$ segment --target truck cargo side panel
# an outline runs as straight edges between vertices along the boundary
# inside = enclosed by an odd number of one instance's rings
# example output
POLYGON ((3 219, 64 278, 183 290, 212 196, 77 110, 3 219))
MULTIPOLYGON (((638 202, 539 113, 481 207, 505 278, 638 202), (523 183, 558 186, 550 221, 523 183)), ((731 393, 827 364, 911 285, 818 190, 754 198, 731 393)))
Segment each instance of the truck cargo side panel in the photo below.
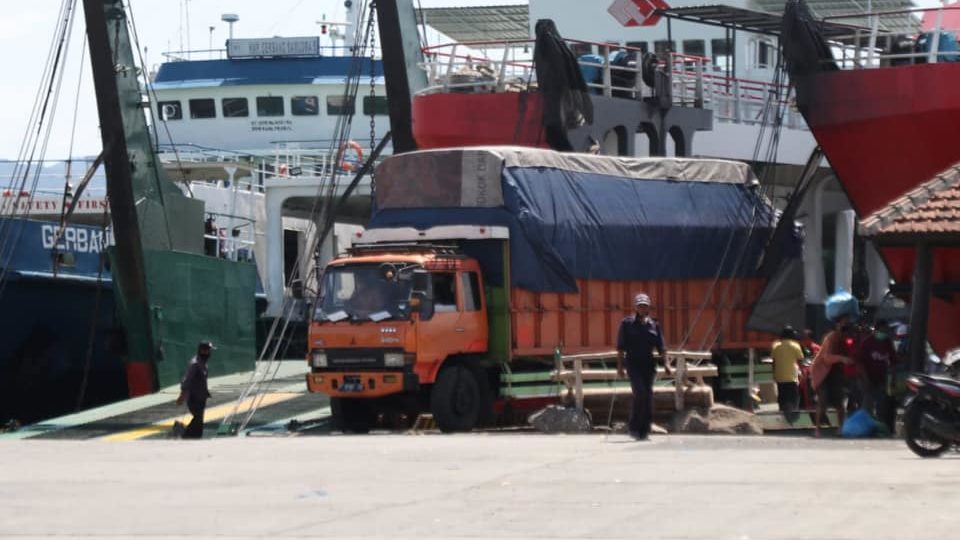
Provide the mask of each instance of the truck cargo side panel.
POLYGON ((732 350, 767 346, 771 336, 746 330, 745 325, 751 306, 751 299, 757 297, 764 283, 760 277, 712 280, 632 281, 577 280, 581 293, 537 293, 517 288, 511 289, 510 302, 513 357, 551 356, 557 346, 566 354, 599 352, 615 349, 618 327, 623 318, 632 314, 632 296, 642 290, 652 295, 654 303, 651 314, 660 321, 668 348, 732 350))

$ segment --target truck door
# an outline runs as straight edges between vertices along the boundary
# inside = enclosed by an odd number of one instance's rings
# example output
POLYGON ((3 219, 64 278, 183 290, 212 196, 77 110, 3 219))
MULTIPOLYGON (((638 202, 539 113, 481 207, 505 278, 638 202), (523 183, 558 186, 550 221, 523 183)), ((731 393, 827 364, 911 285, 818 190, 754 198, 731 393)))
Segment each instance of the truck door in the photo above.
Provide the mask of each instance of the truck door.
POLYGON ((488 331, 484 305, 484 295, 479 273, 475 271, 464 271, 459 273, 459 290, 463 309, 455 331, 463 335, 462 352, 469 353, 482 353, 487 351, 488 341, 488 331))
POLYGON ((422 383, 432 383, 440 363, 449 356, 459 352, 459 344, 462 340, 462 333, 458 332, 461 310, 457 300, 457 274, 453 272, 436 272, 432 274, 434 308, 432 317, 421 324, 417 337, 418 349, 417 371, 422 383))

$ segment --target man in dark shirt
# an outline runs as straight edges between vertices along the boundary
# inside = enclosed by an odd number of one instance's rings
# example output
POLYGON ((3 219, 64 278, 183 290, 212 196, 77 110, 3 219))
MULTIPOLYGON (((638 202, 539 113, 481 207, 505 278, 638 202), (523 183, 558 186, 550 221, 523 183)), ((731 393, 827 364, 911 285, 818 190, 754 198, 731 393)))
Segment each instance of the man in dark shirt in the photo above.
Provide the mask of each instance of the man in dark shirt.
POLYGON ((628 429, 631 436, 638 440, 646 439, 649 433, 652 421, 653 403, 653 386, 656 374, 656 364, 652 352, 657 351, 663 359, 666 372, 670 374, 671 370, 666 360, 664 341, 659 325, 656 320, 649 316, 651 302, 648 295, 641 293, 634 297, 635 314, 627 317, 620 324, 617 343, 618 357, 617 368, 619 377, 623 377, 625 372, 629 376, 633 397, 633 405, 628 423, 628 429))
POLYGON ((185 402, 193 418, 181 436, 185 439, 201 439, 203 434, 204 413, 207 400, 210 396, 207 380, 208 376, 207 363, 212 352, 215 348, 211 342, 201 341, 198 345, 197 354, 191 360, 181 384, 181 392, 176 402, 179 406, 185 402))
POLYGON ((889 413, 888 376, 896 361, 896 352, 890 334, 890 330, 886 321, 878 320, 875 325, 873 333, 865 338, 857 354, 857 367, 860 373, 860 380, 863 387, 863 407, 880 420, 892 427, 893 422, 889 413))

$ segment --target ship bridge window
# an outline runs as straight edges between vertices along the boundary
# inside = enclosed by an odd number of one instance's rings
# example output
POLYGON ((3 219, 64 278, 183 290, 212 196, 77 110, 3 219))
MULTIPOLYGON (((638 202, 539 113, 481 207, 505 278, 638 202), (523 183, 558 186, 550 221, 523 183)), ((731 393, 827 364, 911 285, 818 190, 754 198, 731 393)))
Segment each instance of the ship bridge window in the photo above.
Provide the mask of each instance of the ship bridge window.
POLYGON ((222 101, 222 115, 224 118, 237 117, 249 117, 249 111, 248 102, 247 98, 224 98, 222 101))
POLYGON ((189 99, 190 118, 197 119, 216 118, 216 108, 214 99, 189 99))
POLYGON ((313 116, 319 114, 318 100, 317 96, 295 96, 291 98, 291 113, 295 116, 313 116))
POLYGON ((383 96, 364 96, 362 104, 363 110, 363 115, 367 116, 374 115, 387 115, 389 114, 387 102, 387 98, 383 96))
POLYGON ((333 95, 326 98, 327 115, 333 116, 342 115, 351 115, 355 113, 355 99, 353 98, 348 99, 344 96, 340 95, 333 95))
POLYGON ((635 49, 639 49, 642 55, 649 51, 648 47, 648 43, 645 41, 628 41, 625 46, 635 49))
POLYGON ((732 60, 732 47, 729 39, 711 39, 711 54, 713 66, 717 69, 724 70, 731 66, 732 60))
POLYGON ((163 121, 178 120, 182 120, 182 108, 181 103, 178 99, 177 101, 166 101, 158 102, 158 115, 163 121))
POLYGON ((755 57, 755 67, 760 68, 769 68, 771 65, 771 60, 774 55, 774 48, 773 44, 765 40, 757 40, 754 45, 755 57))
POLYGON ((657 54, 665 54, 676 51, 676 46, 674 41, 662 40, 658 40, 654 42, 654 49, 657 54))
POLYGON ((687 55, 705 57, 705 41, 701 39, 694 40, 683 40, 682 44, 683 48, 683 53, 687 55))
POLYGON ((282 97, 276 96, 262 96, 256 98, 257 112, 257 116, 262 117, 275 117, 284 115, 284 101, 282 97))

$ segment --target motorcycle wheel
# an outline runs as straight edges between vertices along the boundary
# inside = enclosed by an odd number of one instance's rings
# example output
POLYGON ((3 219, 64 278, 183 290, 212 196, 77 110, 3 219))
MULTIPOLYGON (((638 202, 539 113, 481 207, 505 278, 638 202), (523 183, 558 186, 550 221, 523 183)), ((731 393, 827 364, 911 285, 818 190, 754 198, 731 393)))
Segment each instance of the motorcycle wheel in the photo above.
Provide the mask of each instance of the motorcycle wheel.
POLYGON ((917 402, 910 405, 905 412, 904 423, 905 438, 907 446, 917 455, 925 458, 938 457, 948 449, 950 444, 922 428, 922 417, 928 406, 922 402, 917 402))

